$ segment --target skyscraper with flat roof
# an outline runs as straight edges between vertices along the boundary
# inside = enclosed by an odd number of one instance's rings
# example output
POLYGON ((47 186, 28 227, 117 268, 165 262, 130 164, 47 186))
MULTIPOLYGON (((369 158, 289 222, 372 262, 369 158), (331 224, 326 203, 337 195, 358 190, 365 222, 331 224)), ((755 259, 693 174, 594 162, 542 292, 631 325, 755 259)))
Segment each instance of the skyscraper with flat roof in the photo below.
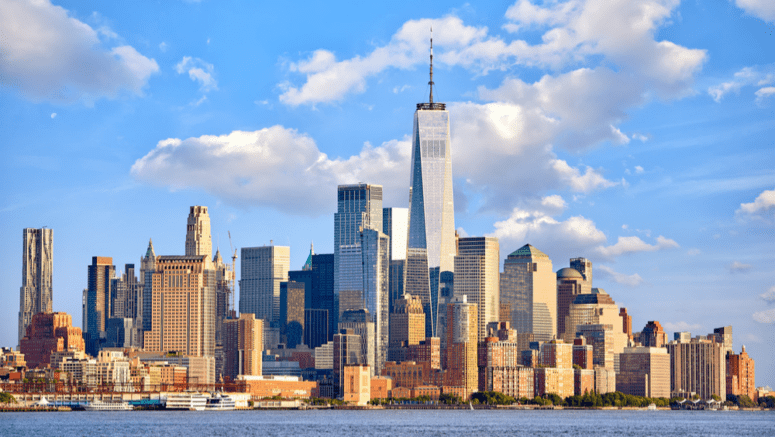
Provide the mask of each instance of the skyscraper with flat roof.
POLYGON ((224 321, 224 347, 225 355, 224 378, 228 377, 229 381, 236 381, 238 375, 260 376, 262 372, 263 326, 263 321, 255 319, 254 315, 250 313, 240 315, 239 319, 229 319, 224 321))
POLYGON ((99 347, 99 338, 106 339, 106 324, 112 313, 111 306, 111 290, 112 280, 115 276, 115 266, 112 266, 112 257, 100 257, 96 256, 92 258, 92 264, 88 266, 87 316, 88 320, 87 331, 89 335, 89 343, 87 346, 87 354, 96 355, 99 347))
POLYGON ((185 250, 185 255, 206 255, 212 259, 212 246, 210 220, 207 206, 191 206, 189 215, 187 221, 187 228, 185 250))
POLYGON ((413 125, 409 204, 409 225, 404 287, 406 292, 418 297, 423 301, 426 318, 426 337, 435 337, 438 312, 438 298, 441 276, 446 272, 454 272, 454 257, 456 253, 449 113, 444 103, 434 103, 433 98, 433 55, 431 38, 430 91, 429 102, 417 104, 413 125))
POLYGON ((45 228, 40 229, 27 228, 23 229, 23 248, 22 283, 20 290, 20 306, 18 318, 18 339, 21 340, 26 334, 27 326, 31 323, 33 315, 43 312, 52 312, 53 295, 52 290, 53 266, 53 230, 45 228))
POLYGON ((267 246, 241 248, 241 270, 239 307, 240 313, 253 313, 257 319, 263 319, 265 332, 272 328, 280 328, 280 283, 288 280, 288 273, 290 266, 290 248, 286 246, 278 246, 271 245, 267 246))
POLYGON ((500 288, 501 292, 501 302, 509 305, 511 313, 511 325, 520 335, 532 334, 534 341, 548 341, 557 335, 557 294, 556 275, 552 267, 552 263, 548 256, 531 245, 527 244, 511 253, 504 262, 504 271, 501 276, 500 288))
POLYGON ((383 208, 383 233, 390 238, 389 258, 390 262, 389 273, 389 312, 393 312, 395 301, 401 298, 404 293, 404 271, 406 260, 406 249, 408 226, 408 208, 383 208))
POLYGON ((585 290, 584 279, 580 272, 572 268, 562 268, 556 272, 557 276, 557 332, 560 337, 566 332, 565 320, 568 315, 570 306, 577 295, 591 292, 591 290, 585 290))
POLYGON ((455 257, 455 275, 454 296, 461 296, 466 295, 469 303, 477 304, 478 316, 478 325, 477 329, 478 341, 484 341, 488 323, 498 321, 500 308, 499 247, 498 239, 494 237, 472 237, 458 239, 458 253, 455 257))

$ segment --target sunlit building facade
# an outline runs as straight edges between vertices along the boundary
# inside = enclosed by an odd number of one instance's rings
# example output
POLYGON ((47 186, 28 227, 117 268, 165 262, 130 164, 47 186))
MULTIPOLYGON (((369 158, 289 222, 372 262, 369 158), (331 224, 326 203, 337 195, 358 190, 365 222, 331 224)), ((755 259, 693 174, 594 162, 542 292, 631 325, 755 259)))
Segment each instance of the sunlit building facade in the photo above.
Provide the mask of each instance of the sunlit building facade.
POLYGON ((548 341, 557 335, 557 296, 556 275, 552 267, 552 263, 548 256, 531 245, 527 244, 510 254, 504 263, 504 269, 500 279, 501 303, 509 306, 511 317, 510 321, 513 328, 521 335, 532 334, 533 341, 548 341))

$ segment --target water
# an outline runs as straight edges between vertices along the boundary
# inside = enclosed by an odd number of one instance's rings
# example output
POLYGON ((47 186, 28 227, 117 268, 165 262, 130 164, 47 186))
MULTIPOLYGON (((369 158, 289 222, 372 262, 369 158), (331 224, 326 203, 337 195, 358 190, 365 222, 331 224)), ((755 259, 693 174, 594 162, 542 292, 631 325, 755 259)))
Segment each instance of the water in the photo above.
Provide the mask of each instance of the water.
POLYGON ((36 435, 59 436, 108 435, 136 437, 170 435, 185 437, 200 435, 236 437, 246 435, 277 436, 414 436, 491 436, 534 435, 543 436, 628 435, 683 436, 696 435, 775 436, 775 412, 701 411, 591 411, 455 410, 373 410, 367 411, 325 410, 321 411, 243 411, 221 412, 155 411, 118 412, 4 413, 0 413, 0 436, 23 436, 36 435))

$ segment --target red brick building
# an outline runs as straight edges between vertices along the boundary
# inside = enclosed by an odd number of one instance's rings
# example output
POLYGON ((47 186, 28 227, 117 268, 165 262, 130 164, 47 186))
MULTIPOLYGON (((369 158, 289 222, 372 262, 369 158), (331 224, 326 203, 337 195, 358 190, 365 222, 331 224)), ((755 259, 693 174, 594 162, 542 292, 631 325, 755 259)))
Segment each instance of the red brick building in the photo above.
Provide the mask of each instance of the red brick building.
POLYGON ((27 329, 26 334, 20 342, 20 350, 24 355, 28 368, 44 367, 49 365, 51 353, 57 351, 76 350, 85 351, 85 345, 80 328, 72 327, 72 320, 71 315, 61 312, 41 313, 34 315, 27 329))

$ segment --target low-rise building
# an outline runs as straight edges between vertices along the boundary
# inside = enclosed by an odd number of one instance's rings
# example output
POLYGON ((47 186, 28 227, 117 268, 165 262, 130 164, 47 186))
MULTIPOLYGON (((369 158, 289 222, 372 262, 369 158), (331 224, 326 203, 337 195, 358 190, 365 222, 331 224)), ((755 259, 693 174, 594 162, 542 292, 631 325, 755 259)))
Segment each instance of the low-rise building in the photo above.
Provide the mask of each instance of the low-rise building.
POLYGON ((303 381, 300 377, 284 376, 254 376, 240 375, 237 380, 237 390, 246 393, 250 393, 254 400, 273 397, 305 399, 318 396, 317 382, 313 381, 303 381))
POLYGON ((644 347, 626 347, 620 357, 620 371, 616 376, 616 389, 623 393, 638 396, 654 398, 670 398, 670 358, 666 348, 662 347, 644 347))
POLYGON ((346 365, 343 369, 343 390, 342 399, 351 404, 363 406, 368 404, 371 397, 371 379, 369 366, 363 365, 346 365))

